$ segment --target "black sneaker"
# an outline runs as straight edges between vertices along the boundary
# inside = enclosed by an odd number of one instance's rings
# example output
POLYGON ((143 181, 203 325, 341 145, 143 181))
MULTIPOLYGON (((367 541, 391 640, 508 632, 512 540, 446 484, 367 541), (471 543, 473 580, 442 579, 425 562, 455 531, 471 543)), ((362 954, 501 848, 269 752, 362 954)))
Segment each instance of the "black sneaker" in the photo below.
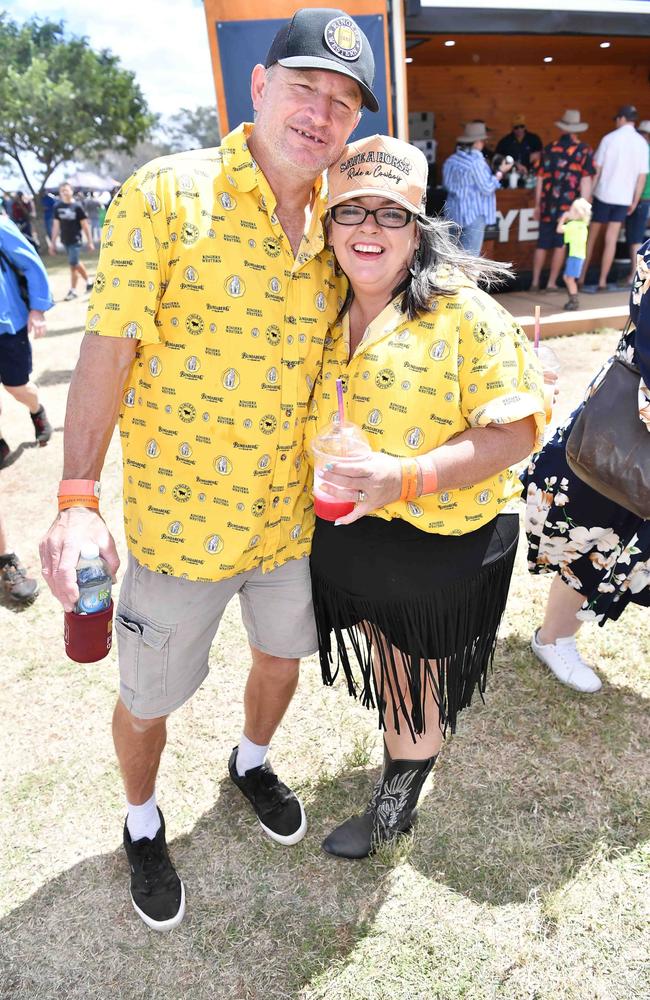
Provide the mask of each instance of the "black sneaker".
POLYGON ((47 444, 51 437, 53 432, 52 426, 50 424, 43 406, 41 406, 39 411, 35 414, 30 414, 34 427, 35 435, 35 439, 41 447, 47 444))
POLYGON ((7 459, 11 453, 11 449, 7 442, 4 438, 0 437, 0 468, 3 467, 7 459))
POLYGON ((280 781, 268 762, 247 771, 243 777, 238 776, 236 765, 238 747, 234 747, 228 765, 231 779, 250 802, 264 831, 275 841, 286 846, 297 844, 305 836, 307 825, 305 814, 301 803, 293 791, 280 781))
POLYGON ((38 584, 36 580, 28 577, 25 569, 14 552, 0 558, 0 583, 9 597, 20 603, 30 603, 38 594, 38 584))
POLYGON ((161 825, 153 840, 145 837, 133 842, 130 836, 126 822, 124 828, 124 846, 130 866, 131 872, 130 894, 134 908, 143 921, 152 929, 159 931, 170 930, 182 922, 185 910, 185 896, 184 887, 170 859, 165 838, 165 824, 162 812, 158 809, 161 825))

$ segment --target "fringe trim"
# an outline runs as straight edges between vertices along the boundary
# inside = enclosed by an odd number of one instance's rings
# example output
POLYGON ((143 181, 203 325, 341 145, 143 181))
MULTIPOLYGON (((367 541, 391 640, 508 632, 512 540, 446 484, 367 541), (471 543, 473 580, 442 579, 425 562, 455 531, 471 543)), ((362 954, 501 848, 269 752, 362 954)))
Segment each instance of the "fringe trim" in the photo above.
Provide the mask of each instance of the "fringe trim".
POLYGON ((515 543, 501 558, 484 567, 469 580, 457 581, 433 595, 426 594, 407 600, 371 600, 349 594, 312 571, 312 590, 319 645, 320 664, 324 685, 333 685, 342 667, 350 695, 359 699, 364 707, 378 709, 380 728, 386 729, 386 712, 390 712, 395 730, 400 733, 400 720, 404 720, 413 739, 425 732, 425 709, 431 697, 437 703, 441 728, 455 733, 458 712, 470 705, 476 687, 483 702, 488 672, 492 666, 500 622, 505 608, 517 547, 515 543), (391 644, 384 644, 384 636, 401 636, 405 639, 396 659, 391 644), (437 658, 438 669, 434 671, 426 655, 427 647, 446 652, 437 658), (346 635, 361 673, 360 683, 356 678, 345 641, 346 635), (405 677, 412 708, 408 708, 399 676, 405 677), (377 665, 373 661, 373 646, 377 651, 377 665), (332 632, 336 643, 336 653, 332 647, 332 632))

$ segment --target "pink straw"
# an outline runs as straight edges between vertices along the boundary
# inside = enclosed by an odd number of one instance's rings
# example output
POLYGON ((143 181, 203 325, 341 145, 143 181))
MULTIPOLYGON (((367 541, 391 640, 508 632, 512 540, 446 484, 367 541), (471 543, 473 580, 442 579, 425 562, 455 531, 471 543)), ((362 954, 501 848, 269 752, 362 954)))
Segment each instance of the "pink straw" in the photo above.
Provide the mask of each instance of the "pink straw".
POLYGON ((343 390, 343 386, 341 378, 337 378, 336 381, 337 395, 338 405, 339 423, 341 427, 344 423, 344 411, 343 390))
POLYGON ((540 306, 535 304, 534 311, 534 349, 537 353, 539 347, 540 335, 540 306))

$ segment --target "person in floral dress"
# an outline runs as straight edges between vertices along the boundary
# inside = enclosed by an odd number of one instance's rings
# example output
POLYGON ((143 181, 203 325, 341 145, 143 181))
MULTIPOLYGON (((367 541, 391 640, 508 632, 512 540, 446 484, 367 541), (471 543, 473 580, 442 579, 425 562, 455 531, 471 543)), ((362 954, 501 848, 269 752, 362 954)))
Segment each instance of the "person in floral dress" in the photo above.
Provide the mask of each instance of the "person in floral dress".
MULTIPOLYGON (((595 692, 601 688, 601 680, 591 666, 584 661, 576 646, 575 636, 584 621, 591 621, 603 627, 608 620, 617 620, 630 602, 650 608, 650 523, 596 492, 573 473, 567 464, 565 445, 578 413, 579 407, 539 453, 534 456, 523 478, 526 491, 525 529, 528 541, 528 569, 534 574, 553 572, 554 576, 543 622, 532 638, 531 645, 536 656, 547 665, 560 681, 582 692, 595 692)), ((630 326, 619 344, 619 350, 640 368, 639 415, 650 433, 650 252, 649 239, 640 249, 630 300, 630 326)), ((600 383, 611 363, 611 358, 592 382, 586 396, 600 383)))

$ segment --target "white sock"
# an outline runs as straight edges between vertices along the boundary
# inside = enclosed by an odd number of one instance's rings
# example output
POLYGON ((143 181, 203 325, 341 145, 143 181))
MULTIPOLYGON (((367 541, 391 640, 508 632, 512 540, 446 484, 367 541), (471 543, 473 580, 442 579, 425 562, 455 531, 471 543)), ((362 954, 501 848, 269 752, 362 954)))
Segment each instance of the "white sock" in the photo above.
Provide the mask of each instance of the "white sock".
POLYGON ((161 825, 156 803, 156 795, 155 790, 151 797, 143 804, 135 805, 127 802, 128 811, 127 816, 127 827, 132 841, 140 840, 144 837, 153 840, 161 825))
POLYGON ((269 749, 269 745, 261 746, 253 743, 243 733, 239 743, 236 764, 236 769, 239 776, 243 777, 247 771, 263 764, 269 749))

